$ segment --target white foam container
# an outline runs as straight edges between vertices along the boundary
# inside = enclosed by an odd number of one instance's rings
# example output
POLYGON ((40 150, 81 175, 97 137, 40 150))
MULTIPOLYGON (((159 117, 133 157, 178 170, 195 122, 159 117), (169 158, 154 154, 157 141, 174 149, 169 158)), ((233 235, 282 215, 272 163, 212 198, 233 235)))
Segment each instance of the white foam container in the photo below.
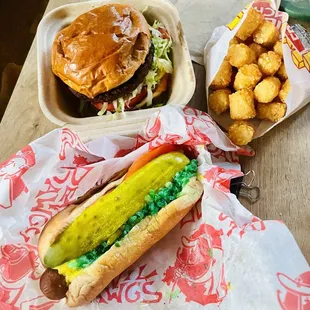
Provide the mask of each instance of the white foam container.
POLYGON ((104 134, 112 134, 133 135, 137 133, 146 119, 152 114, 161 108, 152 108, 141 110, 125 112, 125 115, 119 114, 115 120, 109 115, 80 118, 75 115, 78 106, 71 107, 68 92, 52 72, 51 65, 51 49, 54 39, 59 31, 71 23, 78 16, 92 9, 100 6, 106 3, 122 3, 129 4, 142 11, 148 7, 144 14, 150 24, 156 19, 163 23, 172 37, 173 45, 173 58, 174 70, 171 94, 167 104, 178 104, 184 106, 189 102, 193 95, 196 83, 192 64, 186 40, 182 28, 179 15, 177 10, 171 3, 166 0, 105 0, 101 1, 92 1, 65 5, 57 8, 47 14, 40 23, 37 34, 38 85, 39 103, 43 112, 48 119, 57 125, 61 126, 65 126, 73 130, 85 141, 92 139, 104 134))

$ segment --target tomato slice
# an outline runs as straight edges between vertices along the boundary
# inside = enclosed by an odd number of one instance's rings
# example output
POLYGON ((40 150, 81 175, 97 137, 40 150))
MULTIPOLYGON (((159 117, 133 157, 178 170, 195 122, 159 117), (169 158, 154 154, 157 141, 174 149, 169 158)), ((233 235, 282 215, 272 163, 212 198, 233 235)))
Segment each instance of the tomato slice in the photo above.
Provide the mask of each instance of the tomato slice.
MULTIPOLYGON (((128 102, 125 103, 125 111, 130 110, 132 109, 144 99, 146 98, 147 94, 147 89, 148 88, 144 87, 139 94, 138 94, 128 102)), ((101 110, 103 106, 103 103, 101 102, 95 102, 96 101, 92 102, 93 107, 94 105, 97 109, 101 110)), ((107 110, 107 111, 114 112, 115 112, 115 109, 113 103, 108 103, 107 110)))
POLYGON ((138 170, 157 157, 163 154, 170 152, 175 151, 180 149, 180 146, 169 144, 164 144, 146 153, 141 156, 135 161, 133 163, 129 169, 124 179, 124 180, 133 174, 138 170))
POLYGON ((137 95, 137 96, 133 98, 127 103, 126 104, 126 108, 128 107, 130 109, 134 108, 134 107, 147 97, 147 88, 145 87, 143 87, 142 91, 138 94, 137 95))
POLYGON ((158 30, 160 32, 163 39, 170 39, 170 36, 168 32, 165 28, 161 27, 159 27, 158 30))

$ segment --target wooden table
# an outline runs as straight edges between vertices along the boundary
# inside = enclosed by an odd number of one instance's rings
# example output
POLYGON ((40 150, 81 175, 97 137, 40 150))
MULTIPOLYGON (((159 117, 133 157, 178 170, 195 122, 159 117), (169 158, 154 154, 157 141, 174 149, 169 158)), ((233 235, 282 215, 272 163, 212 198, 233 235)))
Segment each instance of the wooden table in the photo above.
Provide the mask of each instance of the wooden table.
MULTIPOLYGON (((294 235, 306 258, 310 263, 310 190, 309 186, 310 174, 310 104, 276 127, 263 137, 253 142, 252 146, 258 154, 253 158, 242 158, 242 164, 244 171, 255 170, 257 176, 256 181, 261 190, 261 199, 257 203, 252 205, 246 201, 242 203, 254 214, 263 219, 281 219, 286 223, 294 235)), ((30 50, 23 69, 0 126, 0 161, 4 160, 30 142, 57 127, 46 119, 41 111, 38 103, 36 53, 36 41, 34 41, 30 50)), ((206 110, 204 83, 204 68, 195 64, 195 69, 197 80, 197 88, 190 105, 201 110, 206 110)), ((50 0, 47 11, 66 3, 78 2, 73 0, 50 0)), ((310 23, 304 25, 310 30, 310 23)))

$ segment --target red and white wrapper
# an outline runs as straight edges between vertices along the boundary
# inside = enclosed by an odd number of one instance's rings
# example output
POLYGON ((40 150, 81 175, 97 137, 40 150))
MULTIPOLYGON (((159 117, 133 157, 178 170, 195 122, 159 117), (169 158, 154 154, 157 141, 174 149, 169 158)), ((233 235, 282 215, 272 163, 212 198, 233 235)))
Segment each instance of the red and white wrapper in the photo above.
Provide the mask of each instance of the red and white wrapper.
POLYGON ((116 172, 130 165, 138 156, 163 143, 184 144, 196 150, 199 162, 199 177, 204 185, 204 193, 201 202, 164 238, 131 267, 113 281, 97 299, 82 309, 215 309, 219 306, 224 309, 309 309, 310 283, 309 267, 287 227, 280 221, 263 221, 253 215, 241 205, 235 196, 229 192, 230 179, 241 175, 237 154, 252 155, 251 149, 241 149, 233 145, 207 114, 190 108, 167 106, 147 121, 136 138, 109 136, 84 144, 69 129, 58 129, 31 143, 0 165, 0 310, 35 309, 66 309, 65 300, 52 301, 45 298, 39 288, 39 279, 44 270, 38 258, 37 245, 39 235, 45 223, 58 212, 97 183, 106 181, 116 172))
MULTIPOLYGON (((265 134, 275 126, 305 106, 310 100, 310 43, 298 36, 287 23, 288 21, 288 14, 277 10, 278 5, 275 0, 268 1, 266 0, 257 0, 252 2, 250 6, 239 13, 237 17, 229 24, 225 26, 217 27, 214 31, 204 50, 204 62, 206 69, 206 89, 208 97, 209 87, 227 54, 230 40, 234 37, 244 21, 251 6, 258 10, 264 15, 265 19, 271 21, 279 29, 282 42, 284 62, 290 83, 291 87, 286 99, 287 109, 286 115, 279 122, 274 123, 264 120, 255 119, 250 121, 256 129, 254 138, 257 138, 265 134)), ((220 125, 227 130, 233 122, 230 117, 229 113, 218 115, 209 109, 210 116, 220 125)))

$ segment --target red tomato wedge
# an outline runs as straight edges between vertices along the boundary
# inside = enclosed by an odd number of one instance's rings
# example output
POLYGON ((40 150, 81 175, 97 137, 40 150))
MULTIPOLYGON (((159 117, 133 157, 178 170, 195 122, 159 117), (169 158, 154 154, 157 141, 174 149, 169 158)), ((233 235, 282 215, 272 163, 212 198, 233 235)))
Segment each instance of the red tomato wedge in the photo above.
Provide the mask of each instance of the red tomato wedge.
POLYGON ((133 174, 152 160, 161 155, 170 152, 175 151, 180 149, 180 146, 169 144, 164 144, 146 153, 141 156, 135 161, 133 163, 129 169, 124 179, 124 180, 133 174))

